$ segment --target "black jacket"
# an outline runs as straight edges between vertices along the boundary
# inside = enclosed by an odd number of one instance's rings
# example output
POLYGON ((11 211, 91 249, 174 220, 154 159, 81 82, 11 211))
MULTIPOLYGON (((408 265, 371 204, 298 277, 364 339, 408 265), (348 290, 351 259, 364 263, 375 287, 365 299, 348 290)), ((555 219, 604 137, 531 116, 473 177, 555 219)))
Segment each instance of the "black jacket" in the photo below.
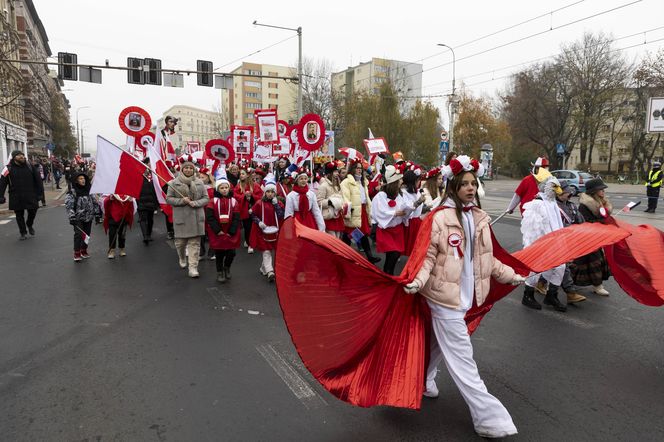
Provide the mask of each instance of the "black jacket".
POLYGON ((149 180, 144 179, 141 190, 140 196, 137 201, 137 210, 144 211, 154 211, 159 207, 159 203, 157 197, 154 187, 153 182, 149 180))
POLYGON ((8 166, 9 172, 8 176, 0 176, 0 198, 4 198, 5 191, 9 186, 9 210, 15 210, 38 209, 39 203, 44 193, 43 182, 38 170, 27 163, 20 165, 16 163, 12 160, 8 166))

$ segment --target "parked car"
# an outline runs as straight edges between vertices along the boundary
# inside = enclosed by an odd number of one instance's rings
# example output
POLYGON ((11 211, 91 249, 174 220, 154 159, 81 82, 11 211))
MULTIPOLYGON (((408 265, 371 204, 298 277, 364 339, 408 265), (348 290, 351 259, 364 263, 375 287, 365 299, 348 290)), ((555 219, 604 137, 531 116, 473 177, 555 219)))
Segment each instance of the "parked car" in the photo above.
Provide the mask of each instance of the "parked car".
POLYGON ((593 176, 589 173, 577 170, 555 170, 550 173, 559 180, 567 180, 574 191, 574 195, 577 195, 579 193, 585 192, 585 182, 593 178, 593 176))

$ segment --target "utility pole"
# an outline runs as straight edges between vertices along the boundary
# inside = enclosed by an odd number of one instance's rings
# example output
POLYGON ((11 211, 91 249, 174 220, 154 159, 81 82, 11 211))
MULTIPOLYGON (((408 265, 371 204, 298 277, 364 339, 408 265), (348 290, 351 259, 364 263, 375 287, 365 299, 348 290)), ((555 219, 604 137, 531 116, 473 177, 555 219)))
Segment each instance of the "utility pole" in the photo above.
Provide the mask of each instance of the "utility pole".
POLYGON ((79 155, 81 152, 81 141, 79 125, 79 111, 83 109, 90 108, 92 107, 90 106, 81 106, 83 107, 78 107, 76 110, 76 123, 77 137, 78 149, 79 155))
POLYGON ((449 138, 449 151, 453 151, 454 129, 454 117, 455 115, 457 102, 455 92, 455 68, 456 60, 455 53, 452 47, 445 44, 438 44, 438 46, 446 47, 452 52, 453 60, 452 64, 453 66, 452 95, 449 98, 450 117, 449 138))

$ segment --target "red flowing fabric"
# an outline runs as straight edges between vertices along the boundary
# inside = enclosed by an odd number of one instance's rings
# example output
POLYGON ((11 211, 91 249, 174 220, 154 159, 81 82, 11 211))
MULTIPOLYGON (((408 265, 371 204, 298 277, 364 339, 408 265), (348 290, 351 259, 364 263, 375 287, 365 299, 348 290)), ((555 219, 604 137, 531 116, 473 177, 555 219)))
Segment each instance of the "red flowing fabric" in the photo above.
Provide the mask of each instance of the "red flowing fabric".
MULTIPOLYGON (((416 409, 420 408, 429 348, 427 338, 430 327, 430 313, 425 298, 406 294, 402 286, 413 280, 424 261, 430 241, 433 215, 438 209, 423 220, 419 236, 409 260, 399 276, 387 275, 371 264, 361 255, 332 236, 306 227, 291 217, 285 221, 279 236, 276 258, 276 280, 278 294, 285 321, 294 344, 305 366, 328 391, 340 399, 354 405, 365 407, 383 405, 416 409)), ((620 228, 596 223, 565 228, 544 237, 527 248, 512 255, 503 250, 493 236, 494 256, 523 275, 542 266, 554 267, 596 249, 625 239, 630 233, 620 228), (558 250, 560 243, 569 247, 566 252, 558 250)), ((492 279, 490 292, 483 306, 472 306, 465 318, 470 332, 474 331, 495 303, 513 290, 514 286, 499 283, 492 279)))

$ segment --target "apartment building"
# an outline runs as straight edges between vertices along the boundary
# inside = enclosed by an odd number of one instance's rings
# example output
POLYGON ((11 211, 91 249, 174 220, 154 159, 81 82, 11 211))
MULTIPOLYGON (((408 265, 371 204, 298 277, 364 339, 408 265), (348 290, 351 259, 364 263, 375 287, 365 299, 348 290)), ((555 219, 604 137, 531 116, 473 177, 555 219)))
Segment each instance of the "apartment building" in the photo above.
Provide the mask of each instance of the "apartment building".
POLYGON ((156 129, 161 130, 165 125, 165 120, 166 116, 171 116, 177 118, 178 122, 175 131, 175 135, 171 137, 171 141, 176 149, 180 149, 186 146, 187 142, 199 142, 203 147, 210 139, 221 138, 222 117, 219 112, 205 110, 185 105, 175 105, 166 110, 156 123, 156 129))

